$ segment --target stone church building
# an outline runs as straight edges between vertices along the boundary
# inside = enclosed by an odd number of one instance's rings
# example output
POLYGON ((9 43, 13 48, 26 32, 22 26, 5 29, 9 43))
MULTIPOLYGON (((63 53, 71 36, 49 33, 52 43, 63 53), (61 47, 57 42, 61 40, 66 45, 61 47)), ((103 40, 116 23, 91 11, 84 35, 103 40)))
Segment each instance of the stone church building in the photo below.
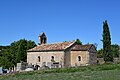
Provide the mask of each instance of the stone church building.
POLYGON ((27 56, 27 62, 28 64, 32 64, 34 65, 36 64, 40 66, 40 67, 47 66, 51 68, 53 67, 53 68, 57 67, 61 68, 59 67, 68 67, 83 66, 92 64, 96 64, 97 60, 97 58, 96 49, 94 45, 92 44, 81 45, 76 42, 77 41, 63 42, 59 43, 47 44, 47 38, 45 34, 46 33, 42 33, 42 34, 38 36, 39 41, 39 45, 29 50, 28 49, 27 56))

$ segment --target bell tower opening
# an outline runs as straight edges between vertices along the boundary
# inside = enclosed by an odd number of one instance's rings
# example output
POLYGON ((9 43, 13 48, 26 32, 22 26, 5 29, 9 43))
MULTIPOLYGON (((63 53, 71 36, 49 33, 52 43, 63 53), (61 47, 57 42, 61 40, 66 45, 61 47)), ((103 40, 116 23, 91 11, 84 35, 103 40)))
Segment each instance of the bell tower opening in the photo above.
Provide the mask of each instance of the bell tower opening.
POLYGON ((47 38, 44 32, 38 36, 38 43, 39 45, 44 44, 48 43, 47 42, 47 38))

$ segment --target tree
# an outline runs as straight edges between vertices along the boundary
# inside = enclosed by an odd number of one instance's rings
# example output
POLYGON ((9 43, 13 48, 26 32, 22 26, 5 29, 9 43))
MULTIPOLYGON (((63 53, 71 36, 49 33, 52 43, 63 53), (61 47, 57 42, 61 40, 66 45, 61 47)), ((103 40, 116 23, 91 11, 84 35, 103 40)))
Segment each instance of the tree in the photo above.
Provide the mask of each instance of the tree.
POLYGON ((17 63, 21 61, 22 61, 26 62, 27 60, 27 50, 32 48, 36 46, 35 42, 30 40, 28 41, 24 39, 20 39, 19 41, 15 41, 10 44, 10 46, 4 48, 3 50, 3 47, 1 53, 2 51, 2 55, 0 57, 0 66, 4 67, 5 68, 11 68, 15 66, 16 66, 17 63))
POLYGON ((111 52, 113 55, 113 57, 119 57, 120 52, 119 51, 119 45, 115 44, 112 44, 111 47, 111 52))
POLYGON ((103 38, 103 41, 102 39, 103 44, 103 48, 104 60, 106 62, 112 61, 113 63, 113 56, 111 52, 111 40, 110 33, 107 21, 106 19, 103 23, 103 36, 102 34, 103 38))
POLYGON ((5 49, 1 51, 3 52, 1 53, 3 53, 1 57, 0 58, 0 66, 2 66, 4 68, 11 68, 15 65, 11 62, 13 61, 13 57, 11 53, 10 55, 10 49, 5 49))
POLYGON ((27 42, 27 50, 32 48, 36 46, 35 42, 30 40, 28 41, 27 42))
POLYGON ((17 56, 16 57, 16 61, 19 62, 21 61, 26 62, 27 60, 27 50, 32 48, 36 46, 35 42, 30 40, 28 41, 24 39, 22 39, 17 42, 15 43, 18 44, 17 49, 17 53, 16 51, 17 56))
POLYGON ((17 58, 17 63, 21 61, 26 62, 27 56, 27 40, 23 39, 22 38, 19 42, 19 44, 17 53, 17 57, 16 60, 17 58))
POLYGON ((76 39, 76 42, 81 45, 82 45, 82 42, 78 39, 76 39))
MULTIPOLYGON (((115 44, 112 44, 111 47, 111 55, 112 53, 113 57, 118 58, 120 54, 119 49, 119 45, 115 44)), ((103 58, 103 49, 101 49, 97 51, 97 57, 99 58, 103 58)))
POLYGON ((97 58, 103 58, 103 49, 101 49, 97 51, 97 58))

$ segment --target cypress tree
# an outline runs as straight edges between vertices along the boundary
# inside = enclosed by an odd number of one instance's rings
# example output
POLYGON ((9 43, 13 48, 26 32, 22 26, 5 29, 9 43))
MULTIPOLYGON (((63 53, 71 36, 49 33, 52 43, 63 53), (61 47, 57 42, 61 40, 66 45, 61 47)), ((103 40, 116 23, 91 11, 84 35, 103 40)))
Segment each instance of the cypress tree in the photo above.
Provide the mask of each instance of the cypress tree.
POLYGON ((113 62, 113 56, 111 52, 111 40, 110 33, 107 21, 106 19, 103 23, 103 41, 102 39, 103 44, 103 48, 104 60, 106 62, 113 62))

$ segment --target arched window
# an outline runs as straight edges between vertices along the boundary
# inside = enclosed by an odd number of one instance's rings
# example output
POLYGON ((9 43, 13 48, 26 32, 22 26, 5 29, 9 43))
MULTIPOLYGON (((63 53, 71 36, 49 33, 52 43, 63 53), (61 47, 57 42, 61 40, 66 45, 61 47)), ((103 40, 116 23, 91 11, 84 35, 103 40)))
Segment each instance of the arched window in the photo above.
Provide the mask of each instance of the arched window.
POLYGON ((40 62, 40 56, 38 56, 38 62, 40 62))
POLYGON ((78 61, 81 61, 81 56, 78 56, 78 61))
POLYGON ((50 57, 54 60, 54 56, 50 57))
POLYGON ((51 56, 51 62, 55 62, 54 57, 55 56, 51 56))

